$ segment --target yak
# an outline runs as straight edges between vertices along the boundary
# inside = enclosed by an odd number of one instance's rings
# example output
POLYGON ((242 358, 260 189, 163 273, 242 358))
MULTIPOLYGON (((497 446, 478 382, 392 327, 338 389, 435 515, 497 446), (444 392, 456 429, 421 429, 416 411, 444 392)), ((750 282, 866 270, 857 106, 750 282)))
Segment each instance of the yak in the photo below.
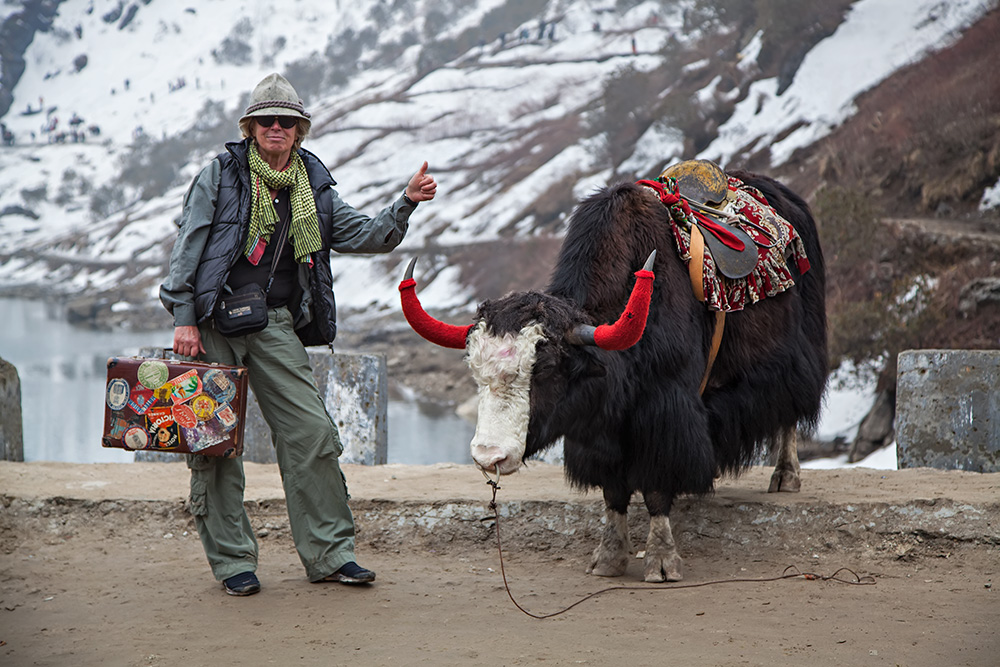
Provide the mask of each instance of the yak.
POLYGON ((632 553, 626 515, 633 492, 640 491, 651 521, 645 547, 644 578, 647 582, 680 581, 682 562, 671 531, 669 512, 677 495, 710 493, 718 476, 740 474, 770 450, 775 464, 769 491, 798 491, 800 486, 796 428, 814 428, 820 410, 828 371, 823 257, 813 216, 803 199, 773 178, 738 170, 728 174, 757 190, 800 236, 807 257, 806 270, 791 261, 787 267, 794 283, 785 291, 728 314, 715 361, 706 375, 716 324, 714 314, 694 296, 686 263, 674 248, 667 208, 650 188, 626 182, 599 190, 575 206, 550 282, 545 291, 523 291, 480 303, 472 325, 456 326, 430 318, 415 295, 412 259, 400 287, 404 313, 415 331, 437 344, 464 349, 479 395, 478 421, 471 447, 474 460, 483 471, 513 474, 525 460, 563 438, 565 474, 572 487, 603 490, 606 522, 587 571, 598 576, 623 576, 632 553), (653 250, 650 264, 632 275, 653 250))

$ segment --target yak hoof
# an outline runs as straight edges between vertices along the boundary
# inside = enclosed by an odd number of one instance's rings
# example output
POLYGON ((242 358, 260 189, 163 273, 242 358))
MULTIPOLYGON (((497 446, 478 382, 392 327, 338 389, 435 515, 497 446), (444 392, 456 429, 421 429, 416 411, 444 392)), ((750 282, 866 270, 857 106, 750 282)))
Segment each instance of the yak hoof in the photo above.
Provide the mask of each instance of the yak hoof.
POLYGON ((623 556, 614 556, 606 552, 600 545, 594 552, 591 563, 586 572, 594 576, 611 577, 623 576, 626 571, 629 558, 627 553, 623 556))
POLYGON ((675 553, 667 557, 660 557, 653 555, 647 555, 644 564, 644 581, 649 583, 677 582, 682 580, 683 576, 681 572, 682 558, 675 553))
POLYGON ((776 468, 772 475, 768 491, 769 493, 782 492, 799 492, 801 485, 800 477, 797 471, 786 469, 782 470, 776 468))

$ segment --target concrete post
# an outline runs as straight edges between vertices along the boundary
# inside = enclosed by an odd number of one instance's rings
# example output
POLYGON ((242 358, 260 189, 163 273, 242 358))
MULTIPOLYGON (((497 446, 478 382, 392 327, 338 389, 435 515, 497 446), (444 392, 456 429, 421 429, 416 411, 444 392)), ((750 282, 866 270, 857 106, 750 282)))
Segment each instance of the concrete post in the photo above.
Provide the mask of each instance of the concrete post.
POLYGON ((1000 472, 1000 350, 911 350, 900 353, 897 366, 898 378, 896 413, 897 455, 899 468, 926 467, 983 472, 1000 472))
POLYGON ((24 461, 23 442, 23 430, 20 383, 18 372, 14 365, 0 358, 0 460, 9 461, 24 461))
POLYGON ((385 355, 334 353, 321 349, 310 352, 310 359, 320 392, 323 397, 328 412, 338 428, 344 449, 340 462, 368 465, 380 465, 387 463, 388 433, 387 423, 388 401, 387 368, 385 355))
MULTIPOLYGON (((326 348, 307 349, 316 382, 328 412, 339 430, 344 451, 340 458, 341 463, 376 465, 387 463, 387 419, 388 405, 387 368, 384 355, 340 353, 333 354, 326 348)), ((244 461, 259 463, 277 463, 270 435, 270 430, 263 417, 252 389, 248 396, 246 422, 244 432, 244 461)), ((141 451, 136 453, 136 461, 164 461, 183 460, 184 455, 141 451)), ((178 358, 162 348, 142 348, 139 355, 144 357, 178 358)))

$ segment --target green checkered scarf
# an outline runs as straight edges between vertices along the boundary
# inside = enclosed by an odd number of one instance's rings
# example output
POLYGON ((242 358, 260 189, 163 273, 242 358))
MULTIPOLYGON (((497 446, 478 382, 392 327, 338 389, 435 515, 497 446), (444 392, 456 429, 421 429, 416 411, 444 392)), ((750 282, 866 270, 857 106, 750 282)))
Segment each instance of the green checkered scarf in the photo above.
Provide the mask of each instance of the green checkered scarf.
POLYGON ((290 233, 297 262, 307 262, 311 253, 323 249, 314 198, 304 163, 297 152, 292 152, 289 167, 282 171, 275 171, 262 159, 255 142, 251 142, 247 153, 252 184, 250 226, 245 253, 253 262, 255 256, 258 262, 263 249, 258 249, 260 242, 268 243, 279 219, 267 188, 278 190, 291 186, 291 220, 290 233))

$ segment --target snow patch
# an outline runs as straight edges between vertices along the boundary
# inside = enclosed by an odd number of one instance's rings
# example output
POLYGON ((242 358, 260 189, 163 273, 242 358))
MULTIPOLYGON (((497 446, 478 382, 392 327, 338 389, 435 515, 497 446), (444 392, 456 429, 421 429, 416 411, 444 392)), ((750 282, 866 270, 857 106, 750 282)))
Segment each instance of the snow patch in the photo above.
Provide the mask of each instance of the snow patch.
MULTIPOLYGON (((785 163, 795 150, 817 141, 854 113, 853 100, 862 92, 876 85, 897 69, 918 60, 931 50, 943 48, 990 9, 992 3, 981 0, 956 0, 946 3, 935 0, 860 0, 851 9, 846 19, 831 36, 817 44, 804 58, 791 85, 778 97, 776 78, 752 83, 748 97, 737 106, 731 118, 720 127, 718 137, 698 156, 724 164, 737 160, 742 147, 757 138, 757 145, 770 144, 772 165, 785 163), (799 128, 780 141, 774 141, 778 135, 799 124, 799 128)), ((754 53, 749 44, 744 53, 754 53)), ((741 62, 749 64, 749 56, 741 62)))

